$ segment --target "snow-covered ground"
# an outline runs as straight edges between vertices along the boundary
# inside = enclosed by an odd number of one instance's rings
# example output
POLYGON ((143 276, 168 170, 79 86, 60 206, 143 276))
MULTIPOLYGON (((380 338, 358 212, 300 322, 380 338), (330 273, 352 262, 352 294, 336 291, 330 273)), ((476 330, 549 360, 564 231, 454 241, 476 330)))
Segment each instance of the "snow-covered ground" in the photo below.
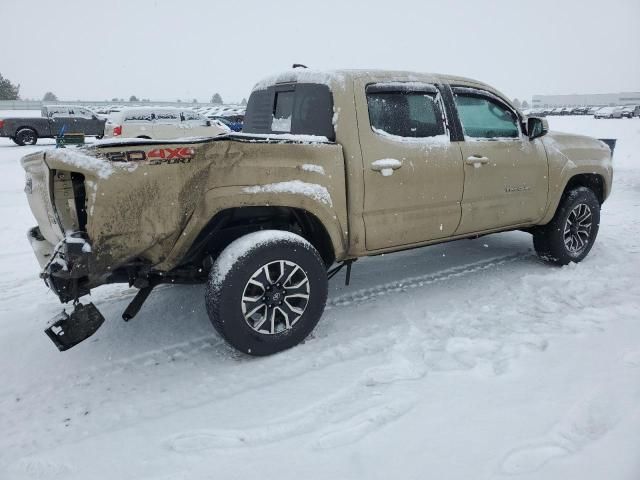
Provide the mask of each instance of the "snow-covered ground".
POLYGON ((555 269, 535 258, 529 234, 512 232, 362 260, 354 266, 351 287, 342 286, 342 274, 332 281, 327 311, 311 338, 301 346, 270 358, 251 358, 235 353, 216 336, 205 313, 201 286, 164 286, 155 290, 137 318, 128 324, 118 319, 134 292, 120 285, 98 288, 92 298, 108 320, 91 340, 60 354, 42 332, 45 321, 62 308, 38 277, 38 267, 24 234, 34 223, 23 194, 24 176, 18 158, 39 148, 51 148, 52 140, 33 147, 19 147, 0 139, 0 215, 3 220, 0 251, 0 479, 129 479, 180 480, 236 478, 321 479, 599 479, 640 479, 640 120, 595 120, 589 117, 550 117, 554 129, 617 139, 613 195, 604 205, 598 242, 584 263, 555 269))

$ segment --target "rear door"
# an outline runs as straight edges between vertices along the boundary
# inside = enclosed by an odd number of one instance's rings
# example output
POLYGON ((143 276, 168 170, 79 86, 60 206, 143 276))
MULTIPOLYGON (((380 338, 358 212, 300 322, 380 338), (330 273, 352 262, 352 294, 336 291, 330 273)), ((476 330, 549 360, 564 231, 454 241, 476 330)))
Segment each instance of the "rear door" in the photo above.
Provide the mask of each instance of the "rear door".
POLYGON ((456 234, 463 234, 535 222, 543 216, 548 196, 548 165, 545 151, 540 139, 530 140, 521 130, 519 117, 513 108, 491 92, 480 89, 463 87, 453 87, 455 104, 464 133, 464 141, 460 142, 464 166, 464 194, 462 200, 462 218, 456 234))
POLYGON ((365 187, 363 210, 366 250, 377 250, 419 243, 452 235, 457 227, 461 216, 460 204, 462 197, 463 175, 462 158, 458 147, 450 142, 444 108, 438 88, 434 84, 411 82, 373 82, 361 79, 356 81, 356 103, 358 118, 358 130, 363 158, 363 175, 365 187))
POLYGON ((78 133, 83 133, 86 135, 97 135, 97 131, 96 124, 93 119, 93 113, 87 109, 81 108, 74 108, 74 114, 73 119, 75 131, 78 133))

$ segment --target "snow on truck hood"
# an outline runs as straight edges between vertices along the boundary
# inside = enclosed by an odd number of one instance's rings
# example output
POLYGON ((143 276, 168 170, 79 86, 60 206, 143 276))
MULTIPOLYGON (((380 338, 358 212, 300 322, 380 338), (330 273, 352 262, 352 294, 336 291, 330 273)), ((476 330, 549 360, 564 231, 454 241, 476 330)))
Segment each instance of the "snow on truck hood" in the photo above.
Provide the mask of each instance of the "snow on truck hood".
POLYGON ((550 131, 542 137, 544 145, 550 144, 561 150, 566 149, 594 149, 597 151, 605 150, 607 152, 611 152, 607 144, 595 138, 588 136, 562 132, 556 131, 550 131))
POLYGON ((573 164, 575 162, 592 161, 603 162, 610 167, 612 160, 612 154, 609 146, 605 143, 593 137, 554 131, 550 131, 541 138, 544 146, 550 151, 556 152, 573 164))

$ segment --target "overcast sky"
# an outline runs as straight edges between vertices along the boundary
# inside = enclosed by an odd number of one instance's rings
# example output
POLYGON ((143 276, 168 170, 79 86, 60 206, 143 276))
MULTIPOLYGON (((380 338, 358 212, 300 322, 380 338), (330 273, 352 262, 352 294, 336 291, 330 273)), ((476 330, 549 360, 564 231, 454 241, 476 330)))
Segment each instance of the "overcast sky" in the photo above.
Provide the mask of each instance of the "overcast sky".
POLYGON ((118 0, 14 1, 2 0, 0 73, 21 86, 21 97, 39 99, 50 89, 62 100, 102 100, 133 95, 158 100, 207 100, 218 91, 225 101, 241 100, 259 78, 291 66, 295 62, 322 69, 351 68, 398 69, 464 75, 488 82, 509 96, 530 99, 532 94, 597 93, 640 90, 640 0, 418 1, 295 1, 237 0, 217 1, 195 0, 118 0))

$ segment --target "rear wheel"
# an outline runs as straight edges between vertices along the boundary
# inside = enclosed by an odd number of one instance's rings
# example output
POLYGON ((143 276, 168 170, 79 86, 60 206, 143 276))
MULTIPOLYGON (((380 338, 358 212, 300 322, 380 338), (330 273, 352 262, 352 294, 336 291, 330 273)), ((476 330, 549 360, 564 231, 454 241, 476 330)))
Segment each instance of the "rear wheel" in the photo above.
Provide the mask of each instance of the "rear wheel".
POLYGON ((15 141, 18 145, 22 146, 27 145, 35 145, 37 142, 38 136, 34 129, 28 128, 24 128, 19 130, 16 134, 15 141))
POLYGON ((275 230, 266 230, 246 235, 231 243, 220 255, 213 265, 208 281, 206 295, 206 306, 212 324, 227 342, 237 349, 245 353, 259 356, 272 354, 292 347, 304 340, 314 328, 322 315, 327 297, 328 283, 326 268, 318 252, 308 241, 293 233, 275 230))
POLYGON ((593 191, 585 187, 579 187, 566 193, 561 201, 556 213, 550 223, 542 227, 538 227, 533 236, 535 250, 540 257, 546 260, 559 265, 566 265, 571 262, 578 263, 586 257, 594 243, 599 229, 600 213, 600 204, 593 191))

